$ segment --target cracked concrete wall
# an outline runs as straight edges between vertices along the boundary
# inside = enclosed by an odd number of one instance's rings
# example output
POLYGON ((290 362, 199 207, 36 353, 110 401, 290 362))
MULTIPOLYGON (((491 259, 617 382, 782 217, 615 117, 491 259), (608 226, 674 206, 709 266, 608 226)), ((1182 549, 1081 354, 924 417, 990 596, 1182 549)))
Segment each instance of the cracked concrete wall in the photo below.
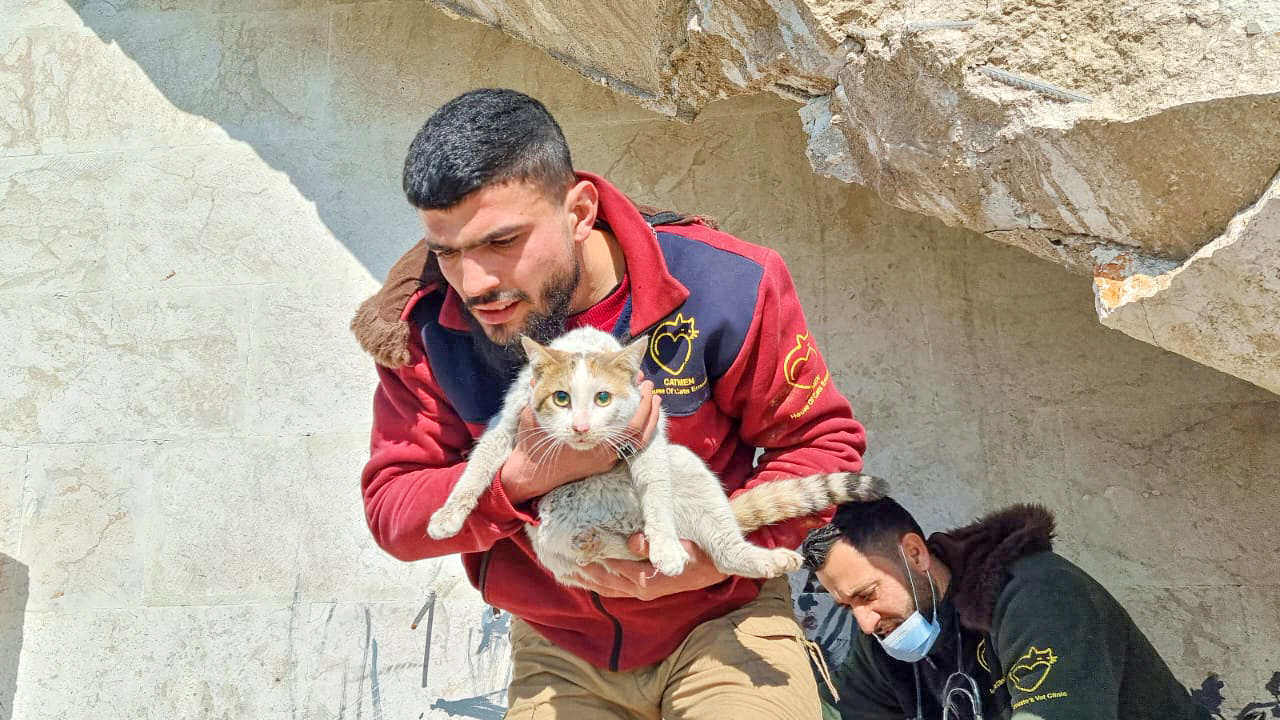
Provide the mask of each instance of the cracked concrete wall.
MULTIPOLYGON (((1060 515, 1060 550, 1116 592, 1182 679, 1227 713, 1272 699, 1264 687, 1280 666, 1280 584, 1270 559, 1280 551, 1276 493, 1280 401, 1260 389, 1099 326, 1082 297, 1090 282, 1016 250, 886 204, 867 191, 814 175, 804 157, 808 137, 793 104, 763 95, 710 103, 693 123, 674 122, 629 102, 496 30, 449 18, 419 2, 301 3, 8 0, 0 33, 0 339, 0 622, 0 718, 161 717, 497 717, 506 675, 505 617, 488 614, 452 558, 402 565, 375 548, 364 526, 356 478, 365 456, 374 373, 345 330, 350 313, 419 231, 398 190, 398 169, 412 133, 436 105, 477 84, 512 86, 541 96, 564 123, 580 167, 606 174, 639 200, 714 215, 741 236, 778 248, 788 262, 836 381, 870 429, 869 469, 895 479, 901 497, 931 529, 959 523, 1006 502, 1043 501, 1060 515)), ((836 632, 821 606, 806 611, 820 633, 836 632)), ((1242 229, 1239 253, 1257 247, 1242 229)))

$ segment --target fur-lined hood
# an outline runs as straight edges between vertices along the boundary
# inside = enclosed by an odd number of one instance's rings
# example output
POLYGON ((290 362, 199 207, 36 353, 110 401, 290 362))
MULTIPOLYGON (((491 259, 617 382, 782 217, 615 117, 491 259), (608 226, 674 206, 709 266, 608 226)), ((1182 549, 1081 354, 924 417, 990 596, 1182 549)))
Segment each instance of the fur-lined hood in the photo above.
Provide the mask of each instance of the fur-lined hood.
POLYGON ((410 301, 420 290, 429 289, 443 282, 434 255, 426 249, 425 239, 420 239, 390 270, 384 286, 360 305, 350 324, 350 329, 363 349, 380 365, 392 369, 407 365, 410 360, 410 328, 404 313, 410 301))
POLYGON ((1040 505, 1017 504, 992 513, 967 526, 932 535, 928 540, 929 550, 951 570, 952 576, 950 591, 951 601, 963 626, 990 633, 996 601, 1008 578, 1008 569, 1014 562, 1028 555, 1051 550, 1056 524, 1051 512, 1040 505))

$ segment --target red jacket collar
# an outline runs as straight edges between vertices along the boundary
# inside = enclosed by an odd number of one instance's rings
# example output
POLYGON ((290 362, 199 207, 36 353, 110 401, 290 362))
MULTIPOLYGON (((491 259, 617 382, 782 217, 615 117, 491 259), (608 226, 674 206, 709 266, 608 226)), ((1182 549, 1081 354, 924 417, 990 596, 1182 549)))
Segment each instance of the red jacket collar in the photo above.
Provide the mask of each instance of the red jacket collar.
MULTIPOLYGON (((588 172, 577 172, 578 179, 592 182, 597 187, 599 198, 598 217, 606 223, 618 241, 625 259, 631 287, 632 310, 629 331, 632 336, 640 334, 667 316, 687 299, 690 291, 670 274, 654 232, 627 196, 602 177, 588 172)), ((441 326, 463 332, 469 329, 466 311, 456 292, 445 284, 446 295, 438 317, 441 326)), ((406 319, 419 298, 440 286, 424 287, 411 297, 404 310, 402 319, 406 319)))
POLYGON ((593 182, 599 193, 599 216, 606 222, 621 246, 630 278, 632 303, 632 311, 629 332, 635 337, 663 319, 683 303, 689 297, 689 290, 670 274, 654 231, 646 222, 629 198, 602 177, 587 172, 578 172, 578 178, 593 182))

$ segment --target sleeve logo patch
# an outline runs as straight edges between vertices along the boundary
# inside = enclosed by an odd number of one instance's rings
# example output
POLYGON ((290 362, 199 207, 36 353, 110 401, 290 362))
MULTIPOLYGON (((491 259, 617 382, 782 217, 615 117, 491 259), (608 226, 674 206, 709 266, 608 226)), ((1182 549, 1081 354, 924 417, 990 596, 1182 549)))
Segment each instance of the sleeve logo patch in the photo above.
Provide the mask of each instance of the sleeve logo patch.
POLYGON ((660 369, 673 376, 679 376, 684 370, 692 354, 693 341, 698 335, 694 317, 684 318, 682 313, 677 313, 675 318, 660 323, 654 330, 650 343, 650 356, 660 369))
POLYGON ((1032 645, 1027 653, 1017 660, 1008 673, 1009 682, 1020 691, 1027 693, 1032 693, 1039 689, 1046 679, 1053 665, 1058 661, 1058 657, 1054 654, 1052 648, 1041 650, 1032 645))
POLYGON ((785 381, 795 389, 809 391, 804 404, 796 411, 789 414, 790 419, 798 419, 806 414, 826 388, 830 380, 830 374, 808 332, 795 335, 795 344, 785 356, 782 369, 785 381))
POLYGON ((991 668, 985 657, 987 643, 986 638, 982 638, 979 642, 976 649, 976 659, 981 668, 991 674, 991 668))
MULTIPOLYGON (((817 379, 817 372, 806 372, 810 367, 810 360, 819 353, 807 333, 796 335, 795 344, 786 355, 784 363, 784 377, 789 384, 799 389, 812 389, 817 379)), ((813 366, 815 370, 818 363, 814 361, 813 366)))

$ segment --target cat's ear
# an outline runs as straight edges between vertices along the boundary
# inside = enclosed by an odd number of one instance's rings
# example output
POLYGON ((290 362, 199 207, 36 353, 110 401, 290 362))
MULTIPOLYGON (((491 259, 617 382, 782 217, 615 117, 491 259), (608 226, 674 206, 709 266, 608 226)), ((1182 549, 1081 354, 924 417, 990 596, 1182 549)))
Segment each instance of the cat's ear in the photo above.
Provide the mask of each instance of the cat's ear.
POLYGON ((530 361, 539 356, 539 353, 545 354, 546 348, 531 338, 525 335, 520 335, 520 341, 526 354, 530 361))
POLYGON ((541 344, 526 336, 521 336, 521 342, 528 358, 535 380, 540 376, 545 366, 555 363, 563 363, 569 358, 571 354, 541 344))
POLYGON ((533 372, 535 378, 539 375, 542 366, 553 359, 550 349, 527 336, 522 335, 520 339, 533 372))
POLYGON ((630 371, 631 375, 639 371, 648 347, 649 336, 643 336, 633 341, 617 353, 614 358, 614 362, 630 371))

